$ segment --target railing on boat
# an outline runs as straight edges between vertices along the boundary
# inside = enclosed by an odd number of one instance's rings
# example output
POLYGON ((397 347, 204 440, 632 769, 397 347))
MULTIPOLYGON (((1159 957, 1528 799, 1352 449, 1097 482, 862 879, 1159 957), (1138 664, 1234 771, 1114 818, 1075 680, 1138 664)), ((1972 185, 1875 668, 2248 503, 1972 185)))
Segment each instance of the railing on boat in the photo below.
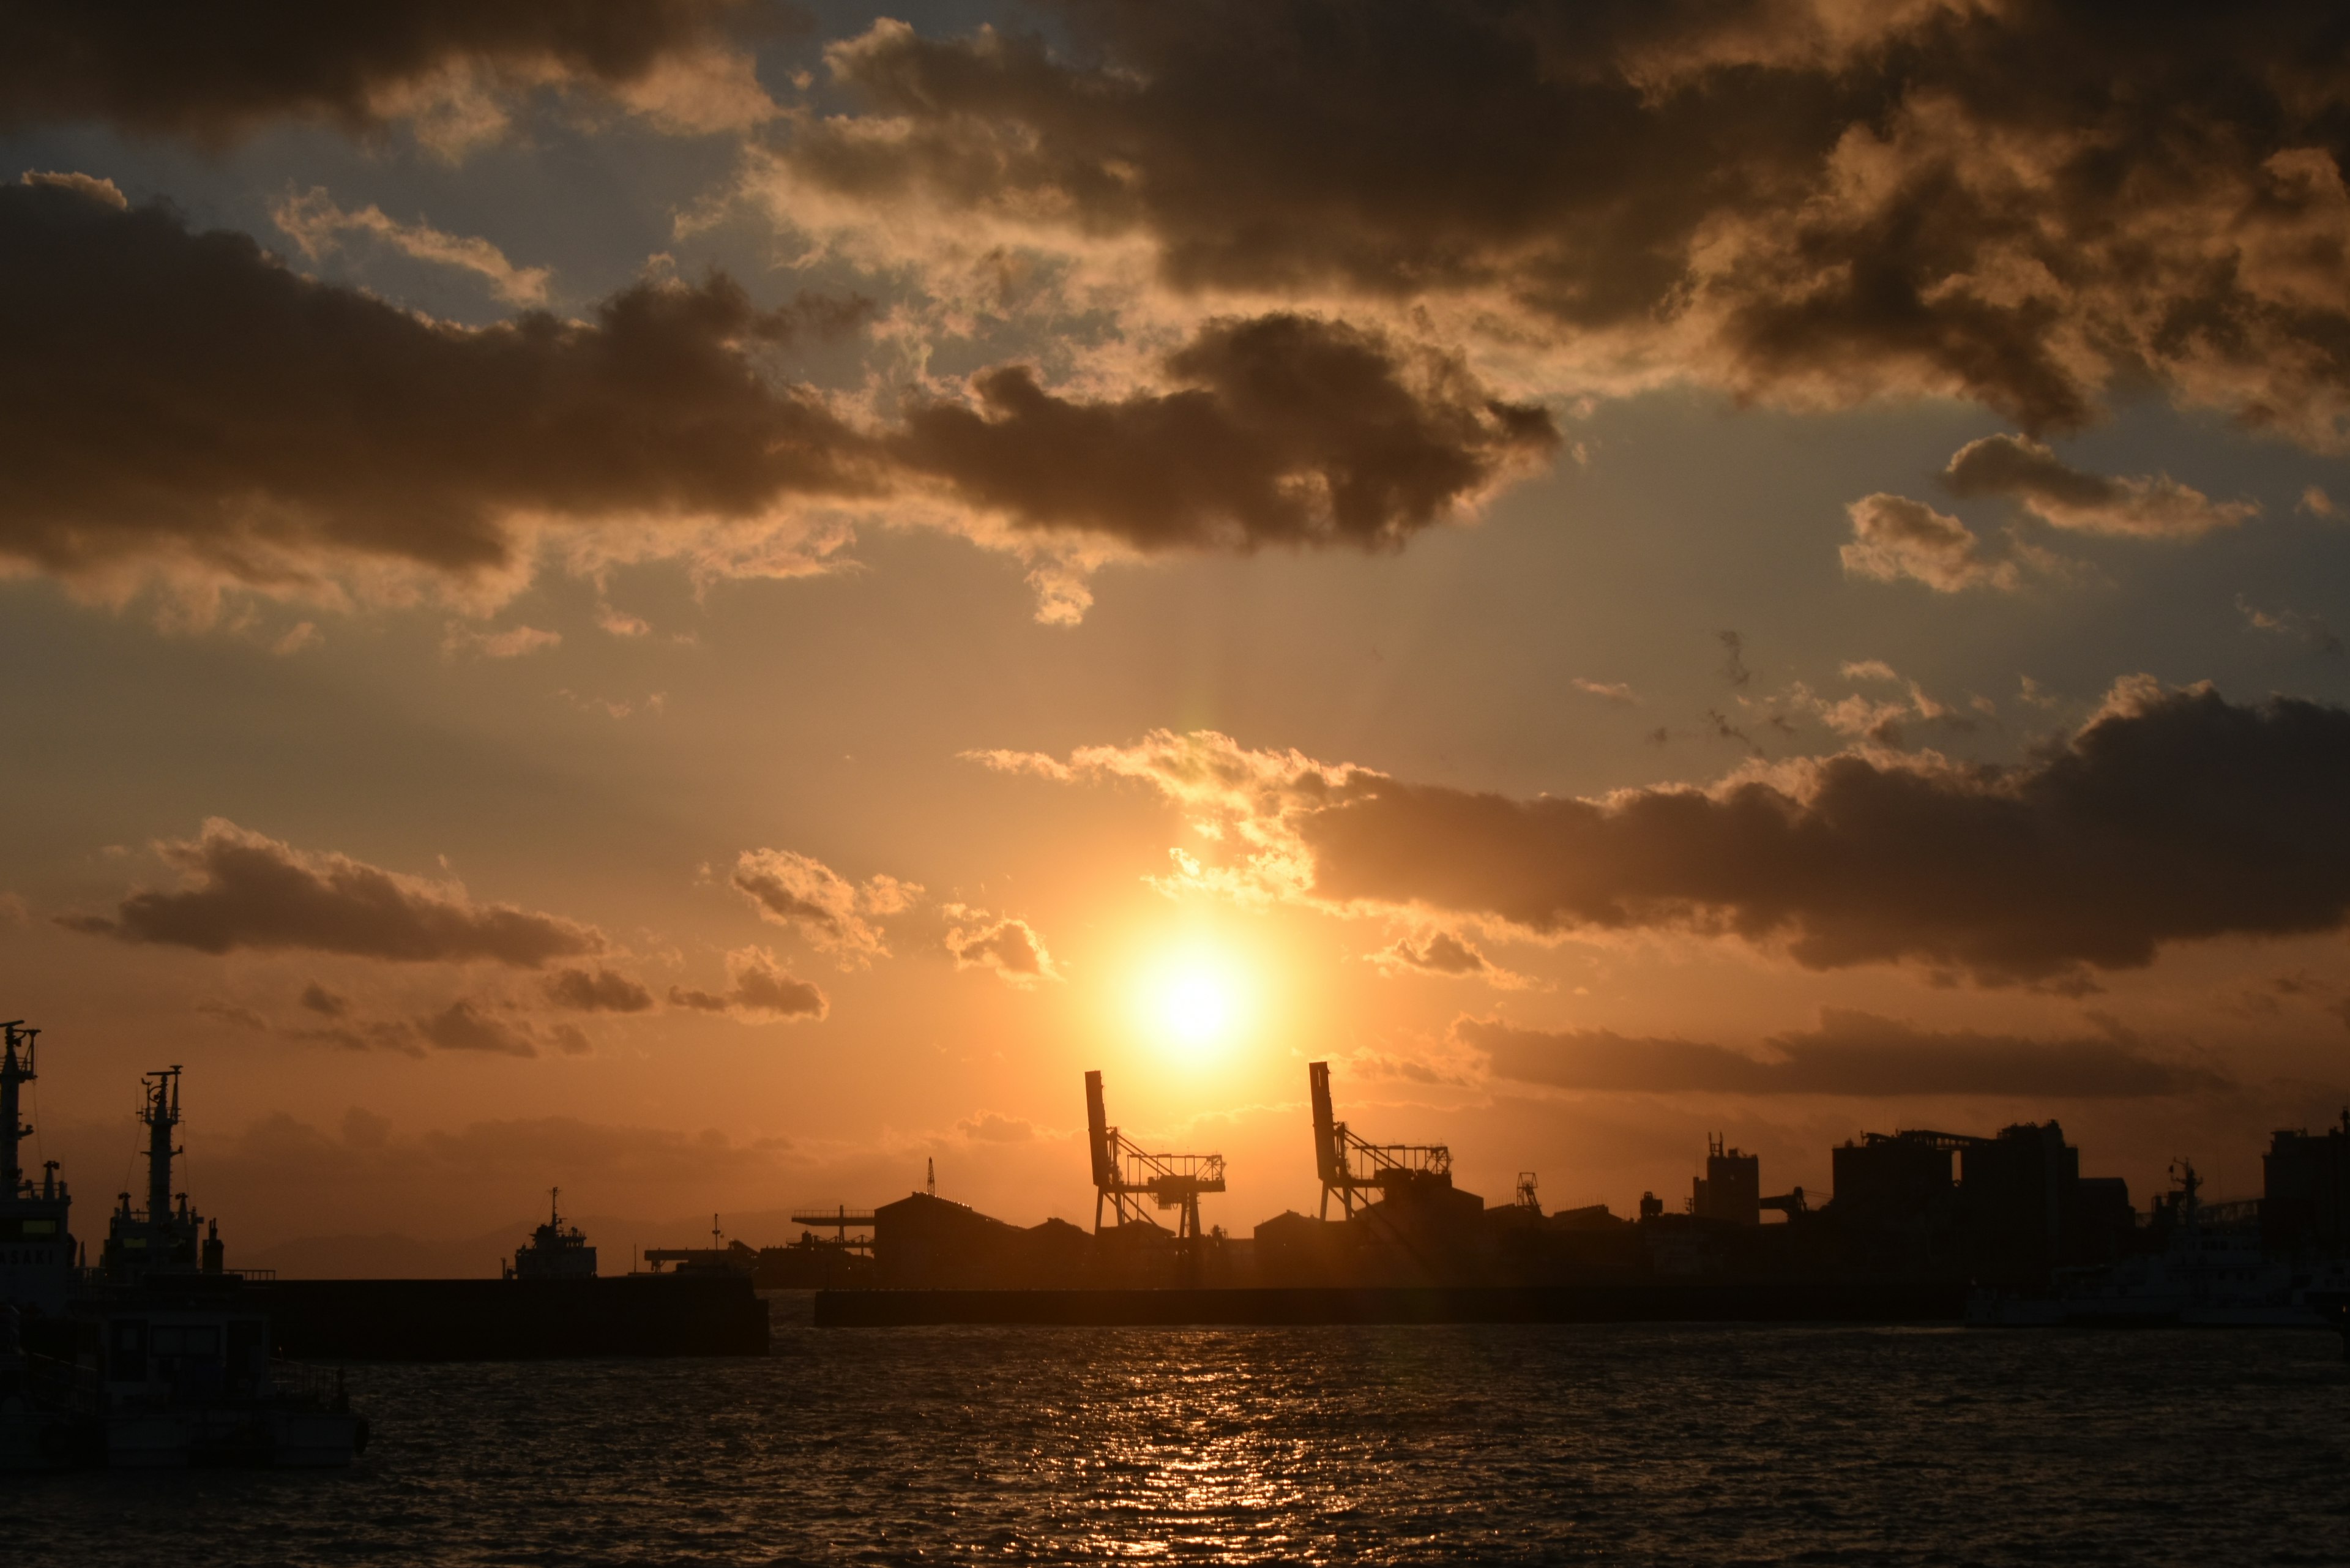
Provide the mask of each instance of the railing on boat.
POLYGON ((337 1410, 348 1408, 348 1392, 342 1369, 273 1358, 270 1366, 270 1386, 276 1397, 337 1410))

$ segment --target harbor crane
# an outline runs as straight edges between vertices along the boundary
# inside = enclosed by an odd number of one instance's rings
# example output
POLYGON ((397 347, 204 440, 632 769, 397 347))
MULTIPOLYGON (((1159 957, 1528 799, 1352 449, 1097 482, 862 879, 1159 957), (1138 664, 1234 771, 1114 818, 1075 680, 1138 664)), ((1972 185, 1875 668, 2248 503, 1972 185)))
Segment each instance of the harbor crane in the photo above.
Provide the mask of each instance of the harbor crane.
POLYGON ((1088 1071, 1085 1075, 1093 1175, 1097 1189, 1096 1232, 1101 1231, 1104 1202, 1110 1205, 1117 1225, 1139 1222, 1164 1229, 1146 1211, 1142 1199, 1149 1197, 1159 1209, 1178 1209, 1177 1240, 1195 1241, 1201 1235, 1199 1196, 1226 1190, 1222 1154, 1170 1154, 1144 1152, 1107 1122, 1100 1071, 1088 1071))
POLYGON ((1365 1204, 1399 1188, 1436 1178, 1450 1186, 1451 1162, 1449 1146, 1374 1146, 1354 1134, 1345 1123, 1335 1120, 1327 1062, 1309 1063, 1317 1173, 1322 1183, 1321 1218, 1326 1220, 1332 1197, 1336 1196, 1347 1217, 1353 1217, 1358 1199, 1365 1204))

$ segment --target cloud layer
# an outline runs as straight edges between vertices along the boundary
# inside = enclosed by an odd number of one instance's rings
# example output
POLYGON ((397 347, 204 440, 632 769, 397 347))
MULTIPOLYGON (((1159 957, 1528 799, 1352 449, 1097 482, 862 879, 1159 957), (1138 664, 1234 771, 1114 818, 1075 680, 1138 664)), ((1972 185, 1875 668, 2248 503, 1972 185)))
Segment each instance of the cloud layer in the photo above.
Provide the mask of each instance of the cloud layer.
POLYGON ((784 345, 829 306, 764 311, 722 276, 694 286, 639 285, 610 298, 585 323, 534 313, 479 331, 432 323, 362 293, 310 281, 285 268, 240 234, 192 232, 163 208, 122 209, 65 184, 0 185, 0 557, 71 576, 174 562, 253 587, 296 586, 354 557, 462 576, 493 573, 517 560, 519 518, 757 517, 788 496, 857 491, 858 439, 815 398, 762 377, 747 352, 784 345))
POLYGON ((182 877, 181 888, 131 892, 110 916, 60 916, 68 928, 133 943, 177 946, 217 955, 242 950, 315 951, 402 962, 487 961, 525 969, 603 951, 608 944, 597 929, 555 916, 473 900, 463 888, 385 870, 338 854, 312 854, 213 817, 194 839, 160 843, 155 849, 182 877))
POLYGON ((2054 1040, 1929 1030, 1863 1012, 1825 1008, 1818 1029, 1775 1035, 1765 1042, 1768 1058, 1686 1040, 1628 1037, 1603 1030, 1545 1032, 1514 1028, 1492 1020, 1461 1019, 1452 1031, 1459 1041, 1486 1054, 1495 1077, 1574 1090, 1669 1094, 1810 1095, 1888 1098, 1926 1096, 2116 1098, 2179 1094, 2218 1087, 2221 1081, 2206 1070, 2167 1063, 2145 1054, 2140 1042, 2125 1033, 2054 1040))
POLYGON ((7 5, 0 9, 0 126, 98 119, 137 133, 178 135, 218 146, 280 119, 324 119, 356 129, 403 112, 464 110, 450 98, 498 86, 584 82, 619 90, 645 84, 665 62, 716 50, 746 8, 727 0, 614 0, 594 5, 541 5, 504 0, 389 0, 365 5, 252 5, 224 8, 7 5))
MULTIPOLYGON (((889 514, 953 528, 1002 548, 1102 554, 1291 543, 1378 547, 1469 509, 1555 444, 1548 414, 1494 396, 1455 358, 1345 324, 1284 313, 1210 323, 1163 360, 1163 384, 1085 400, 1047 389, 1027 366, 1003 366, 913 397, 897 422, 864 416, 782 372, 795 342, 861 324, 861 302, 808 298, 767 309, 726 276, 629 286, 576 321, 536 310, 481 329, 430 321, 363 292, 301 276, 238 233, 195 233, 164 207, 130 208, 111 185, 82 175, 38 175, 0 189, 0 566, 46 571, 118 596, 157 577, 189 591, 233 587, 327 600, 432 587, 478 604, 510 596, 545 555, 589 569, 613 560, 685 556, 702 572, 781 575, 816 569, 858 520, 893 498, 931 504, 889 514)), ((529 280, 492 253, 312 201, 297 228, 316 246, 352 223, 447 253, 512 290, 529 280)))
POLYGON ((1114 0, 1054 6, 1045 27, 936 37, 888 19, 827 50, 830 70, 862 113, 795 116, 772 150, 786 221, 851 230, 885 253, 994 242, 1053 254, 1079 268, 1140 249, 1166 301, 1282 297, 1389 314, 1422 306, 1483 340, 1600 380, 1677 376, 1798 404, 1925 391, 1974 398, 2039 432, 2087 421, 2108 387, 2144 379, 2333 451, 2350 441, 2350 297, 2341 267, 2350 220, 2340 164, 2346 49, 2334 6, 2295 0, 2230 16, 2220 48, 2203 13, 2082 7, 2044 0, 1859 7, 1822 0, 1556 6, 1523 0, 1216 0, 1181 6, 1114 0))
POLYGON ((2239 707, 2206 687, 2175 691, 2142 677, 2119 684, 2098 713, 2060 747, 2008 766, 1951 763, 1930 753, 1845 753, 1736 774, 1711 788, 1668 786, 1622 791, 1602 799, 1518 799, 1401 782, 1293 753, 1253 753, 1217 734, 1155 732, 1135 746, 1081 750, 1066 763, 1017 753, 983 755, 988 764, 1055 778, 1139 778, 1217 831, 1222 846, 1212 857, 1178 851, 1173 880, 1251 899, 1289 898, 1378 912, 1416 911, 1492 920, 1540 935, 1683 929, 1777 945, 1811 969, 1908 961, 1999 984, 2148 964, 2161 944, 2231 935, 2282 935, 2338 929, 2350 905, 2350 711, 2288 698, 2239 707))

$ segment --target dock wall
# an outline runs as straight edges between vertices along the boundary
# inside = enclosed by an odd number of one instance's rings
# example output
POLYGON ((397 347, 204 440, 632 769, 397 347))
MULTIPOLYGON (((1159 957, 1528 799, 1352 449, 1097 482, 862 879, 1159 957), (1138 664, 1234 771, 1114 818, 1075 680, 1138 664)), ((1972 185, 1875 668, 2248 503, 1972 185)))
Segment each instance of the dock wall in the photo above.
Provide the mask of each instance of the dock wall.
POLYGON ((1768 1282, 1752 1283, 1649 1283, 1579 1286, 1078 1290, 859 1290, 818 1292, 813 1319, 818 1327, 890 1327, 956 1324, 1087 1325, 1248 1325, 1371 1324, 1690 1322, 1694 1323, 1838 1322, 1861 1323, 1959 1322, 1963 1313, 1965 1287, 1937 1282, 1768 1282))
POLYGON ((680 1274, 624 1276, 579 1280, 281 1280, 262 1287, 277 1355, 296 1359, 465 1360, 541 1359, 604 1356, 759 1355, 769 1349, 769 1312, 746 1276, 680 1274))

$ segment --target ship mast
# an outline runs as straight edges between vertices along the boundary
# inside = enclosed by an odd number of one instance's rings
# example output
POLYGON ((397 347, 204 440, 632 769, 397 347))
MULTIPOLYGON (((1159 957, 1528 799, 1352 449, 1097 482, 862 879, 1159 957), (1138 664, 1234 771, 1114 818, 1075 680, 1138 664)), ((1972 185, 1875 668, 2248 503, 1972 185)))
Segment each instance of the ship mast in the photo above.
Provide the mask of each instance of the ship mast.
POLYGON ((145 1099, 140 1117, 149 1130, 148 1158, 150 1162, 147 1219, 151 1224, 165 1221, 172 1213, 172 1159, 180 1150, 172 1147, 172 1136, 181 1118, 179 1095, 180 1064, 166 1069, 141 1075, 145 1099))
POLYGON ((24 1028, 22 1019, 0 1024, 5 1033, 5 1045, 0 1045, 0 1199, 16 1198, 27 1185, 20 1162, 20 1140, 34 1129, 20 1121, 20 1085, 35 1078, 35 1047, 39 1030, 24 1028))

